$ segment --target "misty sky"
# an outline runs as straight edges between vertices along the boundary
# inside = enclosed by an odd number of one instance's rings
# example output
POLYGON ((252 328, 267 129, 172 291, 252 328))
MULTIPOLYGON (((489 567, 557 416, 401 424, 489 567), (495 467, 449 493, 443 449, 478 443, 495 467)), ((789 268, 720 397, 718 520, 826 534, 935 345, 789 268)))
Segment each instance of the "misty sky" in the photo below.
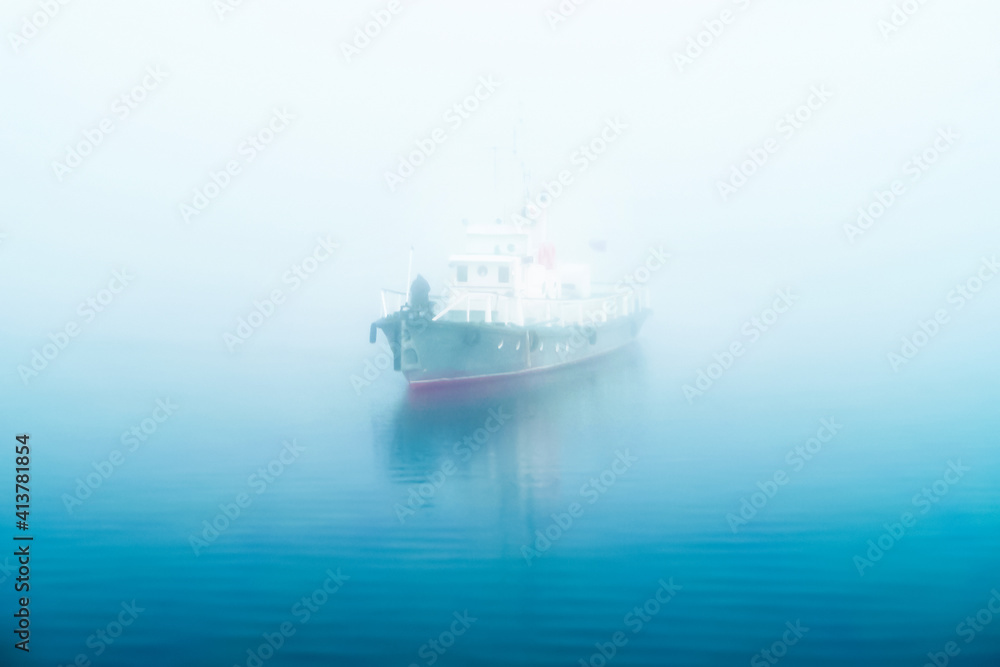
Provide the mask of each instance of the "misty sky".
MULTIPOLYGON (((95 338, 179 342, 221 347, 222 334, 325 236, 336 238, 341 252, 297 298, 261 345, 313 345, 330 332, 329 312, 339 313, 333 331, 362 341, 377 310, 379 287, 404 288, 407 248, 416 245, 416 270, 440 284, 447 254, 461 250, 462 218, 487 222, 519 206, 524 163, 534 192, 568 168, 574 180, 548 210, 549 232, 562 260, 594 263, 596 280, 616 280, 642 262, 651 246, 666 248, 674 261, 651 281, 655 304, 675 341, 699 360, 727 343, 744 319, 768 304, 778 288, 794 288, 813 304, 797 323, 799 336, 869 341, 877 359, 1000 246, 995 203, 1000 5, 982 0, 927 3, 891 33, 878 25, 893 15, 893 2, 618 2, 589 0, 553 27, 554 2, 402 2, 386 27, 348 60, 342 48, 389 3, 247 0, 222 16, 210 0, 70 2, 23 44, 24 20, 40 10, 36 1, 10 0, 0 11, 0 133, 3 205, 0 221, 0 333, 10 342, 3 362, 12 369, 124 266, 135 272, 136 280, 88 335, 95 338), (850 244, 843 228, 897 179, 906 189, 869 230, 850 244), (439 127, 447 138, 393 193, 384 176, 439 127), (186 223, 180 208, 233 160, 240 170, 206 209, 186 223), (61 181, 54 164, 106 119, 114 129, 61 181), (767 162, 725 201, 718 188, 750 154, 770 144, 767 162), (613 120, 624 130, 582 171, 573 157, 613 120), (912 157, 932 148, 942 130, 957 137, 917 179, 906 170, 912 157), (447 121, 449 110, 476 91, 484 77, 498 84, 460 124, 447 121), (677 58, 725 12, 728 22, 689 63, 677 58), (818 90, 826 97, 791 134, 779 127, 818 90), (271 125, 277 111, 283 127, 262 150, 247 150, 246 139, 271 125), (120 99, 145 81, 148 89, 126 114, 120 99), (588 249, 591 239, 607 240, 605 254, 588 249)), ((995 295, 967 318, 969 328, 995 321, 995 295)))

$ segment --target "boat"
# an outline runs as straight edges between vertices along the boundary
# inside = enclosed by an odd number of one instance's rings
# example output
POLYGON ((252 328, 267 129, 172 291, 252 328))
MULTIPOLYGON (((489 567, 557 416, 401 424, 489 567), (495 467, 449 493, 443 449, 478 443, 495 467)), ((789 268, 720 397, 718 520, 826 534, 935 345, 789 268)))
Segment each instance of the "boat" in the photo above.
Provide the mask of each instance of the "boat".
POLYGON ((463 253, 449 256, 447 281, 437 296, 431 295, 429 283, 419 274, 405 292, 383 288, 381 295, 382 317, 370 325, 370 343, 377 343, 378 331, 382 331, 393 353, 393 366, 412 386, 483 379, 544 371, 587 360, 618 349, 635 340, 650 313, 648 288, 634 283, 592 284, 589 265, 557 263, 554 246, 544 241, 544 227, 505 223, 499 219, 494 223, 466 224, 466 247, 463 253))

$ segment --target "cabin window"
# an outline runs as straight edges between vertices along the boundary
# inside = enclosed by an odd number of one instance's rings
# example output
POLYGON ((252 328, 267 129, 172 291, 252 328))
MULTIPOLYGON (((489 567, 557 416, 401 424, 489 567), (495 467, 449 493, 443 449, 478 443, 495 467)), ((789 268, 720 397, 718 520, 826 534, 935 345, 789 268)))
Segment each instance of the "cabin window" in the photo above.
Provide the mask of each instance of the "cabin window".
POLYGON ((509 267, 503 266, 498 267, 498 282, 503 283, 508 283, 510 279, 510 272, 509 267))
POLYGON ((459 265, 457 268, 457 282, 468 282, 468 267, 465 265, 459 265))
POLYGON ((477 272, 478 276, 483 277, 485 277, 488 273, 488 269, 486 266, 482 265, 478 267, 477 272))

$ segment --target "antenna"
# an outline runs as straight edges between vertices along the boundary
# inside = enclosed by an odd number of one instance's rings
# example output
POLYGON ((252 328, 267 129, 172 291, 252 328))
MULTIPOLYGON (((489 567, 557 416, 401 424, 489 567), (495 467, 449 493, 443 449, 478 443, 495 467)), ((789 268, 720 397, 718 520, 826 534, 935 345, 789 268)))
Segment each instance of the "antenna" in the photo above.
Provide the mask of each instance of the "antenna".
POLYGON ((410 300, 411 278, 413 259, 414 247, 412 244, 410 247, 408 269, 407 273, 406 286, 406 303, 408 304, 410 300))
MULTIPOLYGON (((522 216, 527 216, 527 204, 530 199, 530 174, 523 158, 519 160, 522 171, 523 189, 523 193, 525 204, 520 212, 522 216)), ((519 125, 523 126, 524 122, 523 116, 520 116, 515 126, 514 137, 514 155, 520 158, 517 148, 517 141, 518 137, 517 130, 519 125)))

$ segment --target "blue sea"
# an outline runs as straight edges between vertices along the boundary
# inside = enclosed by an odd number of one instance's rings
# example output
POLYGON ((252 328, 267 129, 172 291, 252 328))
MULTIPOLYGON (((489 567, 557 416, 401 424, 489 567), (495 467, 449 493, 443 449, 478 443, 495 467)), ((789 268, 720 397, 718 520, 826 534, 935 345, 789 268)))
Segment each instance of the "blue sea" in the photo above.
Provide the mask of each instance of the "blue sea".
MULTIPOLYGON (((507 666, 952 665, 984 667, 1000 664, 1000 463, 995 377, 976 367, 974 354, 941 345, 898 374, 883 364, 836 367, 825 355, 791 357, 782 333, 758 343, 691 402, 681 389, 709 359, 684 358, 665 343, 678 325, 655 315, 636 343, 607 357, 561 370, 507 381, 411 391, 398 373, 368 369, 370 381, 352 383, 382 348, 367 346, 365 331, 335 354, 309 355, 260 346, 232 355, 135 344, 89 345, 87 355, 68 356, 9 406, 7 425, 27 424, 32 446, 31 653, 16 652, 6 628, 3 664, 108 666, 185 665, 507 666)), ((13 557, 7 556, 3 607, 12 610, 13 557)))

